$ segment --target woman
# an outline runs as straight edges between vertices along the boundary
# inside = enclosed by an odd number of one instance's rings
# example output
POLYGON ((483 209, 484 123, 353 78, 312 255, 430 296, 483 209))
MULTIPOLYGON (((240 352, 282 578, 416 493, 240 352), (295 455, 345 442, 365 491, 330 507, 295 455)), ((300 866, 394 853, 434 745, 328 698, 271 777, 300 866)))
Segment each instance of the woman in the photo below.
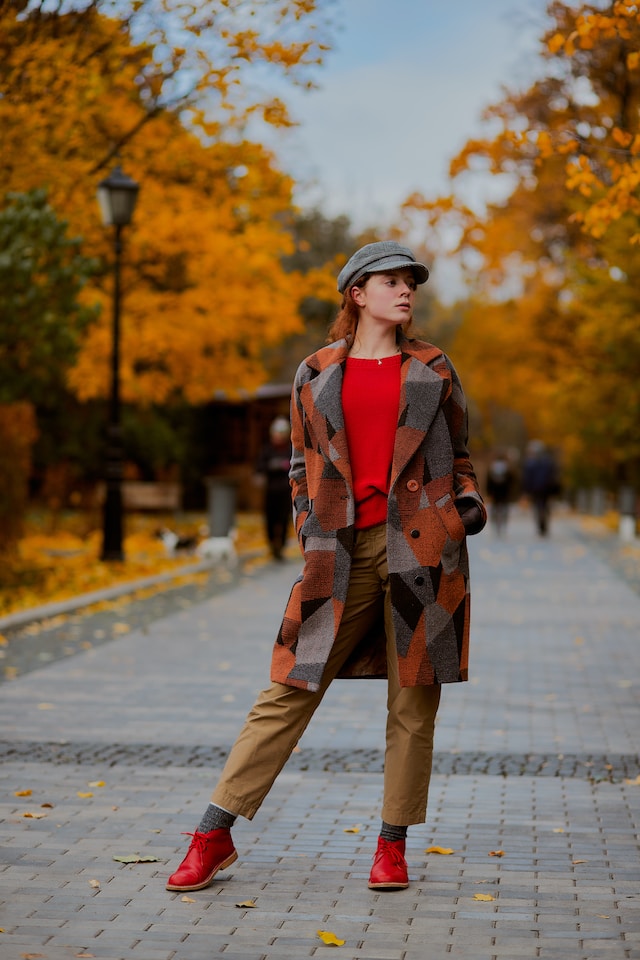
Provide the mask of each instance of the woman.
POLYGON ((291 403, 292 457, 290 473, 295 527, 304 559, 304 570, 293 586, 273 652, 270 686, 259 695, 232 750, 186 856, 167 884, 169 890, 189 891, 203 888, 237 857, 229 831, 238 815, 252 819, 335 677, 388 677, 388 690, 382 826, 368 884, 373 889, 405 888, 409 882, 404 852, 408 825, 425 821, 435 722, 442 683, 467 680, 469 617, 468 564, 465 534, 480 532, 487 518, 467 449, 466 403, 452 364, 435 345, 407 338, 418 284, 426 283, 428 271, 407 248, 391 240, 365 245, 352 256, 338 276, 338 289, 343 295, 342 308, 330 331, 329 344, 302 362, 296 374, 291 403))

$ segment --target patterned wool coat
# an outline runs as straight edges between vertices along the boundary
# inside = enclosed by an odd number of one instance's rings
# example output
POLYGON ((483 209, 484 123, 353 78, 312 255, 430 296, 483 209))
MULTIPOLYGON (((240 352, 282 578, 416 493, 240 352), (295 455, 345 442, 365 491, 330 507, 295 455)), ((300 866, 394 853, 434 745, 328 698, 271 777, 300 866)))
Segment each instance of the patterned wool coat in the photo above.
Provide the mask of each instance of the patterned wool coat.
MULTIPOLYGON (((469 624, 469 568, 464 527, 454 504, 455 498, 471 497, 481 505, 486 522, 486 514, 467 448, 467 417, 465 397, 453 365, 440 349, 424 341, 401 339, 401 389, 387 512, 387 553, 392 609, 401 686, 413 686, 467 680, 469 624)), ((273 653, 271 679, 277 682, 314 691, 318 689, 330 649, 339 628, 348 588, 354 532, 355 504, 341 400, 342 379, 348 347, 344 339, 323 348, 302 362, 295 377, 291 404, 292 442, 291 480, 296 530, 304 558, 303 571, 293 586, 273 653)), ((347 662, 339 676, 382 677, 387 675, 383 617, 347 662)))

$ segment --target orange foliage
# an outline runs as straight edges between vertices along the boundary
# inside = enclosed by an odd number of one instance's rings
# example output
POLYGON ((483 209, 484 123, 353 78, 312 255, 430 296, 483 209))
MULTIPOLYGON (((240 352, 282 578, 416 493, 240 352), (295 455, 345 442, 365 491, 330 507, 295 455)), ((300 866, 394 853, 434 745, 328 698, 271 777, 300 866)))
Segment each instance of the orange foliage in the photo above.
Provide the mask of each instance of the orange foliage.
POLYGON ((548 57, 554 66, 524 93, 511 92, 485 112, 493 135, 469 142, 451 164, 453 182, 476 171, 502 178, 508 187, 503 201, 489 204, 484 212, 469 210, 453 196, 430 201, 415 195, 406 200, 405 214, 415 229, 421 222, 428 237, 455 237, 454 251, 461 260, 471 293, 452 352, 468 390, 484 418, 486 442, 501 441, 491 434, 494 411, 514 411, 522 417, 529 434, 562 446, 568 461, 585 474, 618 483, 621 476, 640 478, 640 441, 637 425, 640 414, 640 337, 637 320, 640 308, 632 243, 640 237, 640 55, 640 15, 637 4, 614 2, 605 12, 586 4, 577 9, 557 0, 548 7, 554 23, 544 39, 548 57))
POLYGON ((81 399, 107 394, 111 339, 111 236, 100 223, 95 189, 112 164, 115 149, 126 172, 142 184, 133 224, 123 232, 122 395, 127 402, 156 403, 182 398, 192 403, 207 402, 219 390, 234 392, 255 387, 265 380, 262 352, 301 328, 297 303, 323 285, 322 278, 286 274, 279 261, 293 250, 287 223, 291 215, 291 179, 277 169, 267 149, 242 137, 242 124, 256 111, 273 124, 289 124, 284 103, 262 93, 249 102, 247 86, 238 83, 252 62, 273 63, 303 82, 305 68, 319 60, 323 46, 309 24, 310 37, 302 42, 291 30, 316 12, 315 2, 252 0, 249 8, 236 0, 209 0, 192 7, 170 0, 162 6, 175 16, 159 15, 152 33, 149 26, 150 0, 132 3, 127 22, 100 15, 101 3, 93 3, 83 12, 46 15, 37 3, 30 17, 18 18, 15 6, 0 10, 0 126, 4 132, 0 174, 5 190, 24 191, 34 186, 48 185, 51 205, 84 239, 84 254, 102 256, 106 270, 99 284, 85 290, 87 299, 103 303, 102 317, 90 331, 69 383, 81 399), (191 40, 187 49, 170 43, 179 17, 191 40), (254 16, 255 31, 243 29, 247 13, 254 16), (148 39, 140 41, 145 23, 148 39))

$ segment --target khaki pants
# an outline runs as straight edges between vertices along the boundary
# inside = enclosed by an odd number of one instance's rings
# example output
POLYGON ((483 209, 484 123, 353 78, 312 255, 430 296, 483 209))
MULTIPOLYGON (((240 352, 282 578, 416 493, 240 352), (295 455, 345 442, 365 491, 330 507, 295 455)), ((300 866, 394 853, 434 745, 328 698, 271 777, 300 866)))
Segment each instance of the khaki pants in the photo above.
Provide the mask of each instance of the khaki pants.
POLYGON ((229 812, 252 819, 306 728, 328 687, 342 665, 383 609, 387 641, 388 683, 386 739, 382 817, 388 824, 403 825, 424 822, 431 769, 435 720, 440 698, 440 685, 400 688, 391 611, 388 569, 386 558, 386 528, 384 524, 356 533, 348 593, 342 620, 323 677, 321 689, 315 693, 274 682, 260 693, 230 753, 211 801, 229 812))

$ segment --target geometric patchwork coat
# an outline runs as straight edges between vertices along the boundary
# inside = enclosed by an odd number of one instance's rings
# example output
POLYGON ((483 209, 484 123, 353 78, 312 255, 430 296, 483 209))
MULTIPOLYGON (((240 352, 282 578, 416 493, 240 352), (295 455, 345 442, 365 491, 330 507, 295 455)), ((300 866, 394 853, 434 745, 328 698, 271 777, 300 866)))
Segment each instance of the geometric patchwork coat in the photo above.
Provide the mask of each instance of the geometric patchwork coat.
MULTIPOLYGON (((460 381, 449 359, 435 345, 404 337, 398 342, 401 350, 401 389, 387 512, 387 555, 394 628, 401 686, 416 686, 467 680, 470 611, 469 568, 465 531, 453 501, 461 497, 474 498, 487 516, 467 448, 467 410, 460 381)), ((355 505, 341 399, 343 372, 349 345, 343 340, 323 347, 300 363, 295 379, 291 401, 292 453, 290 477, 292 489, 294 521, 304 560, 303 571, 293 586, 273 652, 271 680, 316 692, 341 620, 349 581, 354 529, 355 505)), ((383 617, 338 674, 347 677, 383 677, 387 675, 383 617)))

